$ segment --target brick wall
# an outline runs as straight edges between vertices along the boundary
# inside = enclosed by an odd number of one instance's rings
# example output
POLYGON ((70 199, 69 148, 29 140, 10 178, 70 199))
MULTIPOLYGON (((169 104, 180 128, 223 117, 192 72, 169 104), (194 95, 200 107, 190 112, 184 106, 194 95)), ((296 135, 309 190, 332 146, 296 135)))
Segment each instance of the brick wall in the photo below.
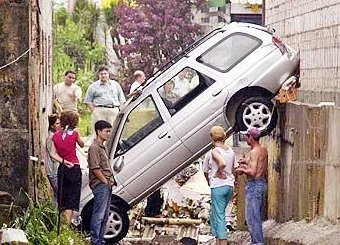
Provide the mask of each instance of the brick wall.
POLYGON ((340 89, 340 0, 334 0, 324 1, 320 0, 267 0, 265 3, 265 24, 275 28, 278 35, 280 35, 287 44, 301 51, 301 79, 302 85, 300 93, 299 100, 312 103, 318 103, 321 101, 335 101, 338 106, 340 105, 339 97, 340 89))

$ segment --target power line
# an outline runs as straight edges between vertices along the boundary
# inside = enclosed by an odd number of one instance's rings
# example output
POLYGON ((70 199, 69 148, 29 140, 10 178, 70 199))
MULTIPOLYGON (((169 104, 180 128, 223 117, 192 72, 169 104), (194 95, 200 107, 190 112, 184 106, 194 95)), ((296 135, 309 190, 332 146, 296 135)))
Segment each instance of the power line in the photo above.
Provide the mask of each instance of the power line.
POLYGON ((31 49, 31 47, 29 48, 23 53, 15 59, 12 61, 0 67, 0 71, 1 70, 10 65, 16 62, 21 58, 27 54, 31 49))

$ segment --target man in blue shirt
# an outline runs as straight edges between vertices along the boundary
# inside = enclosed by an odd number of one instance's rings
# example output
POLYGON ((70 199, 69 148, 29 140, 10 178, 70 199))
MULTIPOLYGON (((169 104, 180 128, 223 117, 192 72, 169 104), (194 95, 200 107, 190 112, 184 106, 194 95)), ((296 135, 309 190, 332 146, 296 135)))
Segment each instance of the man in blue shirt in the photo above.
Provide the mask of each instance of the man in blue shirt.
POLYGON ((109 122, 112 126, 119 111, 119 107, 126 101, 123 91, 120 85, 115 81, 109 79, 109 69, 105 66, 101 66, 98 70, 99 80, 98 80, 91 84, 88 88, 84 99, 84 103, 86 103, 92 112, 92 129, 94 129, 94 124, 99 120, 104 120, 109 122))

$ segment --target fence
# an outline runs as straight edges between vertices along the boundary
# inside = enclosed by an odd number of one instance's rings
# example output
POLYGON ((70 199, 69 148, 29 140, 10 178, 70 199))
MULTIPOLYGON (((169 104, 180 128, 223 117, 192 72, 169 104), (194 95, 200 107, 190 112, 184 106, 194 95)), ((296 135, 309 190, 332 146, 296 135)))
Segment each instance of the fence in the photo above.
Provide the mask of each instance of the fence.
MULTIPOLYGON (((318 106, 300 103, 291 103, 280 108, 280 121, 275 131, 268 137, 262 138, 262 143, 268 147, 269 157, 268 180, 268 195, 266 213, 269 219, 273 219, 279 222, 285 222, 291 220, 298 221, 304 219, 308 221, 318 217, 323 217, 334 223, 337 222, 340 216, 340 193, 339 189, 340 183, 340 129, 338 129, 340 118, 340 108, 333 106, 318 106)), ((239 222, 244 222, 242 210, 239 213, 239 222)), ((239 202, 243 202, 244 197, 241 190, 239 197, 239 202)), ((244 225, 239 223, 238 228, 244 228, 244 225)), ((239 188, 244 188, 242 182, 239 188)))

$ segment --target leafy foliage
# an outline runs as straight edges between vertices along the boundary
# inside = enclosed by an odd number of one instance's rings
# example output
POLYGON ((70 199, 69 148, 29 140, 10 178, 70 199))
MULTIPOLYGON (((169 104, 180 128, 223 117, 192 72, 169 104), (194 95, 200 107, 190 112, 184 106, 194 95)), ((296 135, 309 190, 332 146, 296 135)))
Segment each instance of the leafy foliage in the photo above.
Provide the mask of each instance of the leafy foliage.
POLYGON ((193 42, 200 33, 200 29, 199 25, 192 23, 193 15, 191 11, 192 4, 196 4, 202 6, 205 1, 179 0, 138 0, 139 5, 135 7, 125 5, 121 6, 116 9, 116 14, 119 20, 119 27, 118 32, 125 40, 124 44, 119 43, 115 45, 115 49, 119 56, 125 63, 125 75, 131 77, 132 73, 138 69, 142 70, 148 75, 152 74, 155 68, 168 61, 182 50, 189 44, 193 42))
POLYGON ((72 69, 76 71, 78 76, 84 74, 88 77, 88 73, 95 74, 95 71, 98 65, 102 64, 105 60, 104 48, 96 44, 93 40, 94 26, 96 25, 91 21, 95 21, 98 17, 98 12, 92 4, 85 3, 88 5, 87 9, 83 6, 86 4, 82 1, 76 1, 75 9, 72 15, 68 14, 64 8, 58 9, 55 13, 55 33, 53 51, 53 80, 55 84, 63 80, 64 71, 72 69))
POLYGON ((97 25, 99 16, 99 11, 94 4, 90 4, 88 0, 77 0, 75 3, 74 9, 72 13, 72 18, 74 22, 82 32, 85 38, 92 43, 95 41, 94 36, 94 31, 97 25))
POLYGON ((122 5, 133 6, 137 6, 137 4, 135 0, 102 0, 101 3, 101 7, 104 13, 106 20, 107 24, 114 28, 116 28, 117 20, 116 15, 115 17, 114 11, 117 7, 122 5))
MULTIPOLYGON (((77 83, 82 89, 83 94, 87 88, 96 78, 96 72, 99 65, 105 63, 105 48, 97 44, 94 40, 94 36, 95 28, 97 24, 99 16, 99 10, 92 4, 85 0, 78 0, 75 2, 74 11, 69 14, 65 8, 59 8, 54 11, 54 30, 53 57, 53 82, 58 83, 63 81, 65 71, 70 70, 74 70, 77 75, 77 83)), ((88 112, 84 104, 79 104, 79 110, 82 118, 88 112)), ((85 132, 81 132, 83 136, 86 131, 85 132)))
POLYGON ((57 234, 57 224, 58 214, 55 205, 50 202, 34 202, 29 198, 29 205, 27 209, 23 214, 23 215, 16 218, 11 225, 10 227, 24 230, 27 235, 30 244, 39 245, 67 245, 74 244, 85 245, 90 243, 85 241, 84 235, 77 232, 71 229, 64 224, 61 227, 61 231, 59 237, 57 234))

